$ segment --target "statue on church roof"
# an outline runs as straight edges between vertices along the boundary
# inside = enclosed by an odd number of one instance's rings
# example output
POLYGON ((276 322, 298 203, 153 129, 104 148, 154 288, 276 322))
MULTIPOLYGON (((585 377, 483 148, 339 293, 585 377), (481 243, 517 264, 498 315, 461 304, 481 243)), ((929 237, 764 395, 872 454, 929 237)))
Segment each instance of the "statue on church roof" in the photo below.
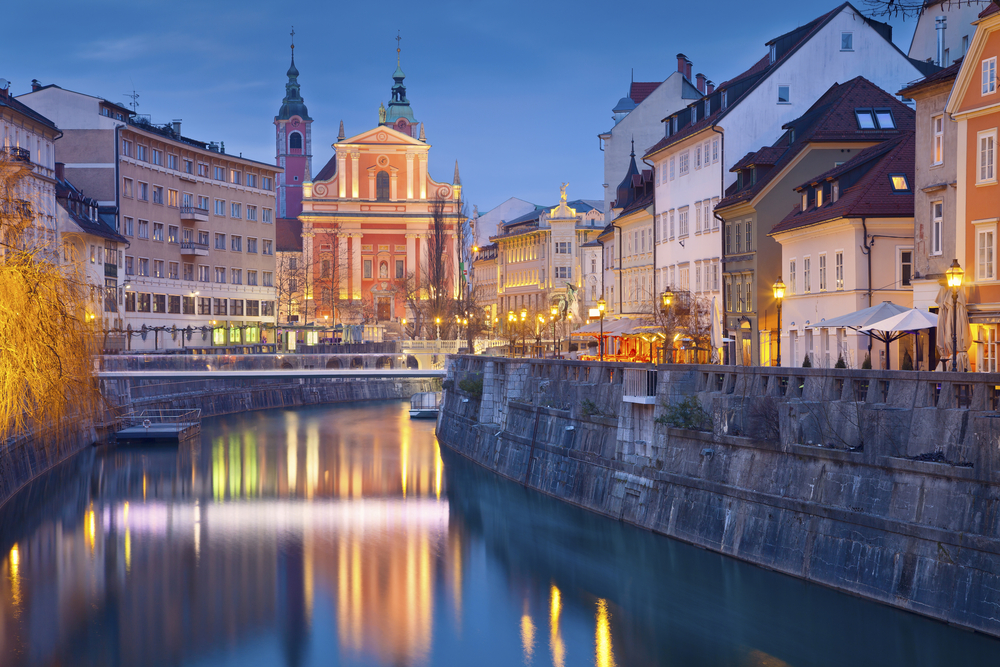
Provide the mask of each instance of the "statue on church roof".
POLYGON ((566 204, 567 200, 566 190, 569 183, 562 183, 560 189, 561 194, 560 197, 560 204, 566 204))
POLYGON ((383 104, 380 101, 379 114, 379 124, 384 124, 386 121, 386 110, 383 104))

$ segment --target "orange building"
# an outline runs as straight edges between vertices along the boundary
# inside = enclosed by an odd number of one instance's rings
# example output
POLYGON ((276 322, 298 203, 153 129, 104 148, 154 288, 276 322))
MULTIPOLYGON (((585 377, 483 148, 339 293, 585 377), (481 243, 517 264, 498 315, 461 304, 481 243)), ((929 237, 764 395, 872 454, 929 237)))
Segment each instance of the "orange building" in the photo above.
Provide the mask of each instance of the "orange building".
POLYGON ((964 269, 973 348, 969 350, 970 361, 976 370, 997 372, 1000 347, 1000 278, 997 265, 998 223, 1000 219, 1000 186, 998 182, 998 130, 1000 126, 1000 94, 997 77, 1000 57, 1000 7, 995 0, 979 15, 974 36, 960 70, 947 107, 947 113, 958 122, 958 163, 956 215, 957 225, 957 247, 961 249, 958 259, 964 269))
POLYGON ((380 106, 377 126, 347 139, 342 126, 333 157, 310 182, 304 183, 301 215, 304 262, 311 277, 305 299, 311 300, 315 320, 352 323, 397 321, 407 316, 407 294, 413 295, 417 285, 423 298, 432 287, 428 278, 429 248, 434 238, 434 212, 437 208, 443 221, 443 245, 448 278, 440 289, 455 292, 458 266, 456 226, 461 214, 461 187, 457 163, 452 184, 433 180, 428 173, 429 150, 422 124, 415 122, 403 82, 405 77, 398 62, 388 108, 380 106))

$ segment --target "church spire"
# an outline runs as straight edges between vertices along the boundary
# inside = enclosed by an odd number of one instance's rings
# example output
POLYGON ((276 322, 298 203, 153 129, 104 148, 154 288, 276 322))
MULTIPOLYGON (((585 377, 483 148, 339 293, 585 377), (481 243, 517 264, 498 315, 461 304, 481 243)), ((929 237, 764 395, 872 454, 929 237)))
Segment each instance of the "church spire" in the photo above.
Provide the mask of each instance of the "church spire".
POLYGON ((384 123, 391 126, 396 124, 399 119, 405 119, 410 126, 415 123, 411 107, 406 95, 406 88, 404 84, 405 75, 401 68, 401 49, 399 44, 402 38, 398 33, 396 38, 397 44, 397 67, 393 75, 394 83, 391 90, 391 95, 384 123))
POLYGON ((303 98, 301 97, 300 86, 297 80, 299 73, 294 62, 294 28, 292 28, 291 35, 292 39, 291 48, 291 63, 287 73, 288 80, 286 84, 286 93, 277 117, 280 120, 286 120, 296 115, 300 117, 304 120, 310 120, 303 98))
POLYGON ((453 182, 454 185, 461 185, 461 180, 460 178, 458 161, 456 158, 453 182))
POLYGON ((337 139, 338 141, 342 141, 345 139, 345 135, 344 126, 343 120, 340 121, 339 133, 337 139))

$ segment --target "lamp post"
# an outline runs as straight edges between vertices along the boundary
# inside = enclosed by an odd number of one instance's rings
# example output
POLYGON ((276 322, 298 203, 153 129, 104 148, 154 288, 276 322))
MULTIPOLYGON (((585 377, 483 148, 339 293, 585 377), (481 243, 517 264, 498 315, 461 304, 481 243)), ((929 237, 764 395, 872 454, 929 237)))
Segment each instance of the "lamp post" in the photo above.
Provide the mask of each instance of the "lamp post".
MULTIPOLYGON (((537 315, 537 319, 535 337, 538 342, 538 347, 541 348, 542 339, 544 335, 544 329, 545 319, 542 314, 537 315)), ((543 359, 544 357, 544 353, 539 350, 543 359)))
POLYGON ((514 357, 514 344, 516 340, 516 336, 513 329, 516 317, 513 311, 508 311, 507 316, 507 334, 510 340, 510 351, 509 356, 514 357))
POLYGON ((522 339, 522 357, 526 357, 526 333, 525 329, 526 325, 526 320, 528 312, 526 307, 522 307, 520 314, 521 329, 522 339))
POLYGON ((603 324, 604 314, 606 307, 606 302, 603 297, 598 300, 598 307, 600 322, 600 361, 604 362, 604 346, 605 346, 603 334, 603 324))
POLYGON ((436 336, 438 341, 440 341, 440 328, 441 318, 439 317, 435 317, 435 321, 437 334, 436 336))
POLYGON ((957 372, 957 356, 958 352, 957 347, 957 308, 958 292, 963 280, 964 272, 957 259, 953 259, 953 263, 946 272, 947 285, 952 289, 953 297, 953 305, 952 322, 953 326, 952 337, 952 371, 957 372))
POLYGON ((550 309, 550 317, 552 332, 552 337, 554 349, 553 354, 554 357, 561 358, 561 345, 558 345, 556 340, 555 325, 559 312, 558 306, 553 305, 550 309))
POLYGON ((773 295, 776 301, 777 307, 777 318, 778 324, 776 366, 781 366, 781 323, 781 310, 782 302, 785 292, 785 285, 779 275, 772 287, 773 295))
MULTIPOLYGON (((670 329, 668 326, 670 311, 674 295, 669 286, 667 286, 664 292, 661 293, 661 312, 664 317, 664 328, 669 335, 670 329)), ((667 359, 666 351, 667 341, 667 335, 664 335, 664 359, 667 359)), ((669 364, 672 360, 672 352, 669 360, 665 362, 669 364)))

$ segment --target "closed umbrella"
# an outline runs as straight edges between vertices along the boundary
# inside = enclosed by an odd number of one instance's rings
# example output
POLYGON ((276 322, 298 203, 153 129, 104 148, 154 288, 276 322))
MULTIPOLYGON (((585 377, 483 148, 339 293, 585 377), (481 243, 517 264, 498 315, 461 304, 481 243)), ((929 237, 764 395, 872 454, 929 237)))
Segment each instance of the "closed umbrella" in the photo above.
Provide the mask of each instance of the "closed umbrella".
POLYGON ((722 324, 722 315, 718 296, 712 296, 711 316, 712 318, 710 332, 712 352, 712 363, 719 363, 719 349, 723 347, 722 324))
MULTIPOLYGON (((936 299, 939 308, 937 324, 937 345, 940 361, 937 370, 951 370, 952 346, 952 330, 954 298, 950 288, 942 286, 936 299)), ((959 288, 957 303, 957 339, 958 353, 956 359, 958 371, 969 371, 968 346, 971 339, 965 290, 959 288)))

